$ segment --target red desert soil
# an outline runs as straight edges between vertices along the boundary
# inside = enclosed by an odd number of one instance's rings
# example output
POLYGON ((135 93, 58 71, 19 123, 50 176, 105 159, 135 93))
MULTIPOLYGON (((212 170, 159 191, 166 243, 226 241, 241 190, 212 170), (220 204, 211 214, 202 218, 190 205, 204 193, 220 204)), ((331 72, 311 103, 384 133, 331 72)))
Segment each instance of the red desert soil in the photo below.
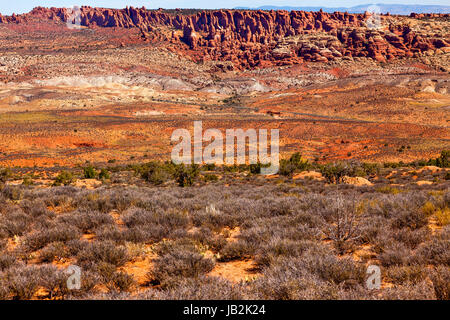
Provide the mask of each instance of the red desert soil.
POLYGON ((0 17, 0 166, 32 167, 76 166, 86 162, 103 163, 114 160, 120 163, 153 159, 168 161, 172 147, 170 137, 173 130, 180 128, 192 129, 193 120, 203 120, 205 128, 227 129, 231 128, 280 129, 280 149, 283 157, 298 150, 308 158, 323 161, 354 159, 369 161, 406 161, 434 157, 450 145, 449 121, 450 15, 381 16, 381 29, 366 28, 367 15, 342 13, 232 10, 192 11, 128 9, 109 9, 82 7, 82 29, 69 29, 66 25, 68 14, 65 8, 37 8, 26 14, 0 17), (401 146, 409 147, 399 153, 401 146))
POLYGON ((256 266, 252 260, 246 260, 242 261, 234 261, 217 263, 213 270, 208 274, 211 276, 216 276, 224 278, 232 282, 237 283, 244 281, 249 281, 261 275, 257 270, 256 266))

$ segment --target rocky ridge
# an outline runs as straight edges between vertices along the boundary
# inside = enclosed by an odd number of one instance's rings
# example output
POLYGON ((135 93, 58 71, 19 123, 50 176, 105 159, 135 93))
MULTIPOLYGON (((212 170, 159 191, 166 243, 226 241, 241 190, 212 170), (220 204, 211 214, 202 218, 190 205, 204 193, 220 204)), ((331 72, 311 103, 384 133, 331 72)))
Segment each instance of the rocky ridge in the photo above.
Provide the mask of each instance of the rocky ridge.
MULTIPOLYGON (((388 14, 380 17, 381 28, 371 28, 367 26, 373 19, 369 13, 361 14, 291 11, 213 10, 193 12, 182 10, 147 10, 143 8, 107 9, 82 6, 80 10, 81 25, 90 28, 139 28, 144 41, 169 43, 175 50, 181 50, 188 53, 197 61, 231 61, 234 66, 241 69, 272 65, 286 65, 308 61, 325 62, 343 57, 367 57, 383 62, 397 58, 450 53, 450 38, 449 34, 450 14, 411 14, 411 19, 443 19, 444 29, 425 31, 400 21, 388 14)), ((22 15, 0 16, 0 23, 24 23, 38 19, 43 19, 66 22, 74 16, 65 8, 46 8, 38 7, 28 13, 22 15)))

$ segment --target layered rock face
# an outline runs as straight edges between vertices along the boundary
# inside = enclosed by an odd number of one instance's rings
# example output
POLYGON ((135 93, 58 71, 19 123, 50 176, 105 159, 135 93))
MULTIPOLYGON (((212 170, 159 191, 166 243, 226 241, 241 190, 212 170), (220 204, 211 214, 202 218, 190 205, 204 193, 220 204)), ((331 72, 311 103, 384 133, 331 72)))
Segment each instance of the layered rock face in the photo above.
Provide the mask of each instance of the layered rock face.
MULTIPOLYGON (((324 62, 345 56, 352 57, 369 57, 381 62, 399 57, 409 57, 437 50, 448 51, 450 46, 448 38, 425 36, 416 32, 407 25, 396 25, 391 22, 386 23, 390 16, 379 17, 382 28, 374 29, 368 28, 367 24, 372 17, 368 14, 351 14, 339 12, 334 13, 293 11, 257 11, 225 10, 205 11, 189 14, 180 10, 173 12, 158 10, 147 10, 143 8, 109 9, 81 7, 80 11, 81 25, 88 27, 101 27, 140 28, 143 39, 150 41, 166 41, 184 50, 186 45, 194 58, 201 61, 212 60, 232 61, 237 68, 245 68, 275 64, 285 64, 300 63, 304 61, 315 61, 324 62)), ((42 19, 59 20, 65 22, 73 17, 66 8, 38 8, 27 14, 7 17, 0 16, 0 23, 19 23, 38 18, 42 19)), ((449 14, 433 16, 449 19, 449 14)), ((426 18, 426 15, 410 15, 419 18, 426 18)))

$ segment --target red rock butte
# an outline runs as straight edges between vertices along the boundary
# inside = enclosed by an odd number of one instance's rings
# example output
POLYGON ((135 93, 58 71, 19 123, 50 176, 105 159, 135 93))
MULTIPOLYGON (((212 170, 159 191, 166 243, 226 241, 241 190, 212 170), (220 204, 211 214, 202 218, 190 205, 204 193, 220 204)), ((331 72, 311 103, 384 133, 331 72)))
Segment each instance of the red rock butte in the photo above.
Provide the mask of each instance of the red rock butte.
MULTIPOLYGON (((237 69, 301 63, 305 61, 327 62, 344 56, 353 57, 368 57, 380 62, 397 58, 410 57, 432 50, 441 49, 446 52, 450 51, 450 40, 435 36, 431 33, 424 34, 412 29, 410 25, 399 23, 388 14, 379 16, 382 28, 370 28, 366 25, 371 18, 370 13, 360 14, 293 11, 231 10, 148 10, 144 8, 107 9, 82 6, 80 10, 81 25, 90 28, 139 28, 142 35, 142 41, 155 42, 167 42, 172 48, 185 52, 198 61, 230 61, 237 69), (323 39, 319 43, 306 39, 308 35, 321 35, 323 39)), ((72 16, 67 8, 46 8, 38 7, 23 15, 0 16, 0 23, 25 23, 37 20, 49 20, 65 22, 72 16)), ((413 14, 409 17, 414 19, 435 18, 449 19, 449 14, 413 14)))

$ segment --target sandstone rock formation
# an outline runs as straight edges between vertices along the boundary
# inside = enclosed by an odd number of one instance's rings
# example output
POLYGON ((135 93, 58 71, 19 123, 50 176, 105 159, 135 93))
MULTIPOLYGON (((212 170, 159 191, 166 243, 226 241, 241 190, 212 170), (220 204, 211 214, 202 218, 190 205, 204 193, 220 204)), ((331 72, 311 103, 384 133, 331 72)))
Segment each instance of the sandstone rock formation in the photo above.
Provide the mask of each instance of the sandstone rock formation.
MULTIPOLYGON (((408 25, 397 25, 385 22, 392 17, 389 15, 380 17, 384 27, 379 29, 371 29, 366 26, 370 14, 353 14, 338 12, 334 13, 293 11, 212 10, 187 13, 181 11, 147 10, 143 8, 108 9, 87 7, 80 8, 81 16, 81 25, 92 28, 100 27, 107 28, 139 28, 144 40, 153 42, 166 41, 192 53, 193 58, 200 61, 215 60, 231 61, 237 68, 245 68, 275 64, 291 64, 306 61, 324 62, 345 56, 350 57, 368 57, 380 62, 397 58, 425 54, 432 54, 438 50, 443 53, 448 51, 450 39, 427 35, 419 34, 408 25)), ((0 23, 21 23, 36 19, 46 19, 65 22, 73 16, 66 8, 46 8, 38 7, 29 13, 21 15, 0 16, 0 23)), ((440 15, 412 14, 412 18, 421 18, 440 17, 448 20, 450 15, 440 15)))

